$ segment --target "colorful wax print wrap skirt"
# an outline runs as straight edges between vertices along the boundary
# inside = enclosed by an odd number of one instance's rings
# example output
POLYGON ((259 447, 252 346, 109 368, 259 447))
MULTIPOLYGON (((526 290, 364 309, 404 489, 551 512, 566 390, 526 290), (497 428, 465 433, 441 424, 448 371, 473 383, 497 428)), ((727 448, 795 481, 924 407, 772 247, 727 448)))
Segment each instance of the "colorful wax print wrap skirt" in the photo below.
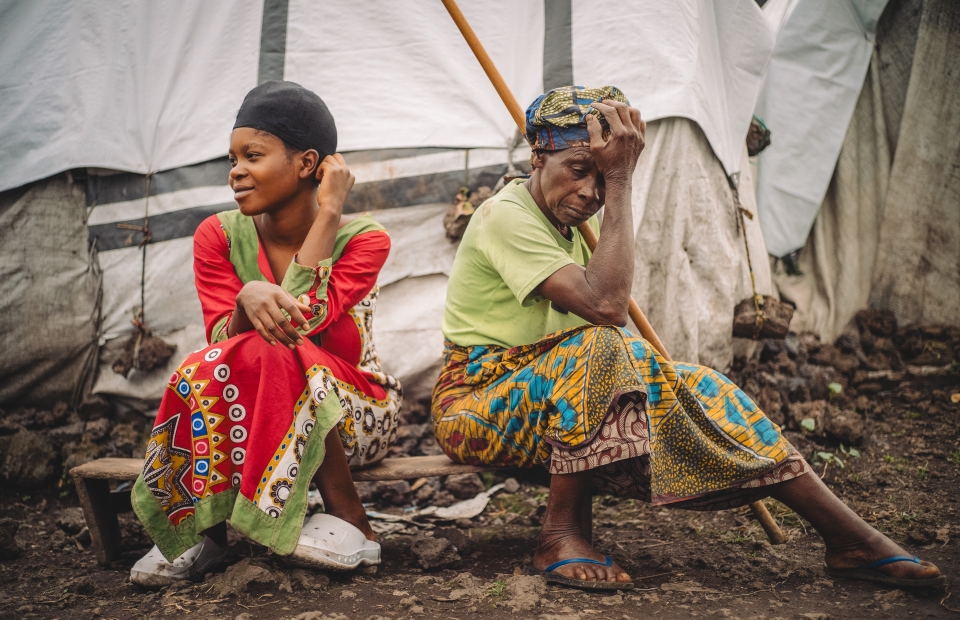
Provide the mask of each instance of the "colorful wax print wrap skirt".
POLYGON ((169 561, 201 541, 203 530, 227 520, 241 533, 281 555, 291 554, 297 543, 306 511, 308 486, 324 458, 326 435, 336 426, 353 465, 362 455, 364 464, 376 463, 387 454, 390 441, 396 437, 400 398, 398 385, 377 386, 369 375, 308 341, 294 351, 281 345, 271 346, 255 332, 247 332, 192 353, 170 378, 149 441, 142 475, 134 485, 132 505, 146 530, 169 561))
POLYGON ((646 341, 621 328, 588 326, 562 330, 532 344, 507 349, 489 346, 461 347, 447 341, 442 372, 434 391, 432 409, 438 442, 451 459, 465 463, 517 467, 546 466, 552 475, 593 470, 593 484, 599 492, 691 509, 716 509, 743 505, 766 495, 762 487, 808 473, 809 466, 747 395, 722 374, 698 365, 666 362, 646 341))

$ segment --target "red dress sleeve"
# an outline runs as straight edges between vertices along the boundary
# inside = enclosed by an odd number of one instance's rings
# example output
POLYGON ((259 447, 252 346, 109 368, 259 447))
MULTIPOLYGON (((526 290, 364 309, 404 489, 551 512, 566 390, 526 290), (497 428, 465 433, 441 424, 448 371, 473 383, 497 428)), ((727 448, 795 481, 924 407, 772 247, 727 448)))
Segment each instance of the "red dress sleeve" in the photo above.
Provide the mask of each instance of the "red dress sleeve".
POLYGON ((358 329, 348 311, 359 303, 376 285, 378 275, 389 254, 391 241, 386 231, 371 231, 354 236, 347 244, 339 260, 333 265, 327 288, 328 314, 319 330, 323 349, 356 366, 360 361, 362 346, 358 329))
POLYGON ((195 232, 194 239, 194 261, 195 283, 203 313, 206 335, 208 343, 226 339, 226 329, 235 308, 236 298, 243 285, 230 260, 230 251, 225 234, 221 227, 217 216, 213 215, 202 222, 195 232))

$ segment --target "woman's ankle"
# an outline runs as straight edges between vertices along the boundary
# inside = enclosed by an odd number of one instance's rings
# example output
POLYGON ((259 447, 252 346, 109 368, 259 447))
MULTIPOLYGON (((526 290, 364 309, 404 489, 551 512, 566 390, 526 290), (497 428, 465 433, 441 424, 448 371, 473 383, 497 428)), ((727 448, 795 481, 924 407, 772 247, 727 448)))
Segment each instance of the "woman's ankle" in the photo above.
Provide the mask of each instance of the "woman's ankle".
POLYGON ((342 506, 330 505, 325 507, 325 512, 330 515, 343 520, 357 528, 366 536, 368 540, 376 541, 376 535, 373 531, 362 504, 358 506, 342 506))

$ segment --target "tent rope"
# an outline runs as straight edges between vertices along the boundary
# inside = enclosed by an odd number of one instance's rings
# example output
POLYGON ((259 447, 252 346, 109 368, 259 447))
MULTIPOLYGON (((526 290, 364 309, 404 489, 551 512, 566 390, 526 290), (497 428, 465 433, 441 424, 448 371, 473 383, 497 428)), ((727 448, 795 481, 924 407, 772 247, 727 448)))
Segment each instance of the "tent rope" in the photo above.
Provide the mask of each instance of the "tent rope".
POLYGON ((754 214, 749 210, 742 207, 739 197, 738 187, 736 182, 732 176, 728 176, 728 181, 730 185, 735 206, 738 216, 739 228, 743 237, 755 309, 755 319, 753 339, 758 341, 765 320, 764 307, 764 299, 757 291, 754 271, 752 263, 748 240, 745 217, 753 220, 754 214))
POLYGON ((147 245, 152 239, 152 233, 149 228, 149 201, 152 176, 152 172, 147 172, 145 179, 145 199, 143 224, 139 226, 123 223, 117 224, 117 228, 142 232, 143 237, 138 245, 141 249, 141 262, 140 305, 134 312, 133 325, 138 329, 133 351, 133 367, 140 369, 139 358, 140 346, 146 329, 145 324, 145 289, 146 251, 147 245))

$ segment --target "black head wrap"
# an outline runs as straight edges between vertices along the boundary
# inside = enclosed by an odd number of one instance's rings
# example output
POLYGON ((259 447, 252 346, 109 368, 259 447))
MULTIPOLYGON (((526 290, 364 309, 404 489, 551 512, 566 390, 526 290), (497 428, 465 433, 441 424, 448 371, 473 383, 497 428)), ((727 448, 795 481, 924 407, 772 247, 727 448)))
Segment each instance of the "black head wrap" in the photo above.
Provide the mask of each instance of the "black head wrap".
POLYGON ((333 117, 320 97, 313 92, 295 83, 286 81, 268 81, 254 88, 246 95, 237 116, 234 128, 248 127, 270 133, 296 149, 304 151, 312 149, 317 151, 321 159, 336 152, 337 144, 337 131, 333 117))

